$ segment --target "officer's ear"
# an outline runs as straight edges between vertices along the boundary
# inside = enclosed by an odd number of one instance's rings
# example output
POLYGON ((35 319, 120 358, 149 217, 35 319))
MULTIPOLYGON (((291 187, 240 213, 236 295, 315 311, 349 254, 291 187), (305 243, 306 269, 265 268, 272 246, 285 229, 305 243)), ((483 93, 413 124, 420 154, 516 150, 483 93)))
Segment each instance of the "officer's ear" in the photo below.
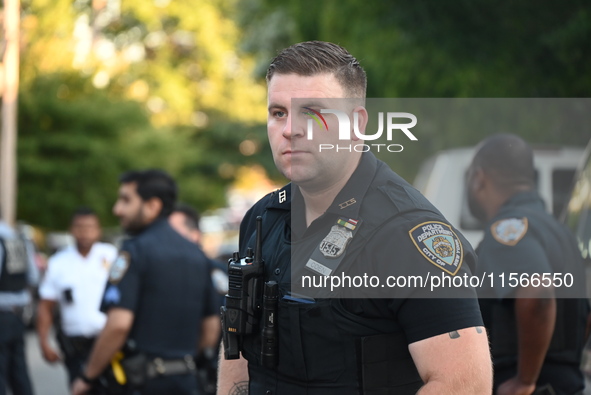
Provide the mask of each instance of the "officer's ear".
MULTIPOLYGON (((359 133, 365 135, 366 128, 368 121, 368 113, 364 106, 358 106, 353 110, 354 116, 354 120, 357 119, 357 124, 359 133)), ((350 137, 352 141, 357 141, 361 139, 354 133, 353 128, 355 126, 354 121, 351 125, 352 130, 351 131, 351 135, 350 137)))
POLYGON ((147 221, 151 222, 159 216, 161 212, 163 205, 160 199, 156 197, 152 197, 144 202, 144 215, 147 221))
POLYGON ((466 180, 467 182, 467 188, 470 194, 474 196, 486 190, 487 176, 483 169, 477 166, 472 165, 469 169, 466 180))
POLYGON ((475 168, 474 170, 473 168, 472 182, 472 186, 475 191, 481 191, 485 189, 487 180, 486 179, 486 173, 484 172, 482 168, 475 168))

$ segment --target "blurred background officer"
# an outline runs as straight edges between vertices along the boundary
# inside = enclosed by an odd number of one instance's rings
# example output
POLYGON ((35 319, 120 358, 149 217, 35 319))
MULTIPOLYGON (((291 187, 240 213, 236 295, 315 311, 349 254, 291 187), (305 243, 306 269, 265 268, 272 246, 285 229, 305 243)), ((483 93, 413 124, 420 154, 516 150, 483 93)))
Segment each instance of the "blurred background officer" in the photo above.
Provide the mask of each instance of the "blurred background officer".
MULTIPOLYGON (((221 324, 219 315, 214 315, 204 320, 202 328, 202 335, 200 343, 198 347, 198 356, 196 361, 200 386, 204 393, 209 394, 214 394, 216 389, 218 348, 221 337, 221 324)), ((179 203, 175 207, 173 213, 169 216, 169 221, 172 227, 183 236, 195 243, 201 247, 202 235, 199 227, 200 217, 199 213, 192 207, 188 205, 179 203)), ((225 265, 213 259, 208 259, 214 290, 213 298, 218 311, 224 302, 224 296, 228 290, 227 264, 225 265)))
MULTIPOLYGON (((573 237, 565 227, 548 214, 535 188, 535 179, 532 148, 518 136, 502 134, 490 137, 482 142, 474 158, 468 173, 468 192, 470 209, 474 216, 486 223, 484 239, 477 249, 480 273, 505 273, 507 280, 510 273, 531 275, 535 273, 572 273, 578 281, 585 279, 580 254, 573 237)), ((556 299, 554 288, 532 286, 512 288, 505 283, 505 288, 498 284, 493 288, 480 291, 482 315, 490 337, 494 366, 496 393, 502 395, 512 394, 527 395, 534 393, 555 394, 582 394, 584 382, 579 366, 586 335, 586 325, 589 309, 586 299, 556 299)))
POLYGON ((31 302, 31 295, 27 287, 37 284, 39 275, 34 260, 34 251, 31 246, 0 218, 0 395, 6 394, 8 389, 12 390, 13 395, 28 395, 33 393, 28 373, 24 348, 24 338, 25 328, 21 316, 23 308, 31 302))
POLYGON ((39 288, 40 299, 37 315, 37 328, 42 354, 46 361, 53 363, 61 359, 59 355, 49 342, 49 335, 53 322, 54 307, 58 304, 61 318, 61 324, 58 329, 58 342, 62 352, 70 383, 81 373, 83 364, 87 359, 96 337, 102 329, 106 321, 106 315, 99 310, 110 266, 117 256, 117 250, 113 245, 100 242, 101 234, 100 222, 95 212, 88 208, 80 208, 72 214, 70 230, 76 245, 67 247, 53 255, 48 261, 48 269, 39 288))
POLYGON ((171 228, 167 219, 173 209, 177 196, 176 182, 167 173, 157 170, 129 171, 121 176, 118 198, 113 209, 125 231, 132 237, 124 242, 117 258, 111 268, 107 287, 103 299, 103 310, 107 312, 107 321, 104 329, 98 337, 83 375, 73 383, 72 390, 74 395, 84 394, 114 358, 128 340, 128 354, 121 364, 112 363, 113 373, 120 383, 126 382, 125 394, 161 395, 166 394, 198 394, 194 360, 202 323, 205 318, 218 313, 211 301, 212 286, 206 258, 197 245, 189 241, 171 228), (118 373, 120 366, 125 370, 125 379, 118 373))
MULTIPOLYGON (((169 221, 172 227, 188 239, 192 241, 201 247, 202 239, 202 233, 199 226, 200 220, 200 214, 192 207, 185 204, 177 204, 169 218, 169 221)), ((223 296, 227 293, 228 287, 227 264, 214 259, 208 259, 211 266, 212 281, 216 292, 220 295, 220 306, 223 301, 223 296)))

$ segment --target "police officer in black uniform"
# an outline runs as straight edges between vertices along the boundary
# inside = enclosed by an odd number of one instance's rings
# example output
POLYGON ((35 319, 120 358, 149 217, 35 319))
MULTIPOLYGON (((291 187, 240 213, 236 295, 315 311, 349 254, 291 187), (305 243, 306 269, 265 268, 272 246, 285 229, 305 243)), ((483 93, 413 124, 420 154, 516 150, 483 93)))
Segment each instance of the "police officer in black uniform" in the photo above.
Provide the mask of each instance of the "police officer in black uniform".
MULTIPOLYGON (((325 116, 326 128, 316 131, 317 140, 307 140, 305 128, 297 120, 328 107, 325 98, 356 98, 353 102, 362 103, 365 96, 365 73, 355 58, 339 45, 323 42, 305 42, 285 49, 273 60, 267 75, 269 97, 268 134, 276 165, 292 183, 260 200, 245 216, 240 231, 240 257, 247 256, 239 268, 230 263, 230 288, 223 318, 224 356, 235 359, 237 348, 245 359, 220 361, 218 394, 307 394, 312 395, 383 394, 448 393, 472 395, 490 393, 492 385, 490 356, 474 289, 466 288, 443 294, 454 298, 438 297, 427 299, 428 293, 418 287, 382 288, 360 287, 353 293, 340 293, 325 287, 305 287, 304 276, 309 275, 315 282, 344 274, 361 278, 367 273, 385 281, 390 274, 404 280, 415 274, 453 277, 471 273, 475 257, 468 243, 423 196, 370 153, 348 152, 344 154, 318 152, 318 143, 338 143, 336 119, 325 116), (233 295, 241 273, 263 260, 263 313, 256 316, 252 331, 236 337, 236 312, 233 295), (305 98, 302 109, 293 99, 305 98), (276 294, 276 314, 272 313, 275 290, 276 294)), ((358 113, 361 132, 366 127, 367 111, 358 104, 351 110, 358 113)))
POLYGON ((125 394, 197 394, 194 359, 202 322, 205 318, 217 313, 211 301, 212 286, 205 257, 199 248, 170 227, 167 218, 173 209, 177 194, 176 183, 167 173, 156 170, 126 172, 120 179, 121 184, 118 199, 113 210, 120 219, 122 227, 133 236, 124 242, 117 260, 112 265, 102 307, 108 316, 105 328, 98 338, 82 377, 73 383, 73 394, 84 394, 111 361, 109 377, 114 377, 118 383, 125 383, 125 394), (122 349, 129 353, 123 359, 116 353, 122 349))
POLYGON ((24 347, 24 340, 25 326, 22 320, 23 308, 30 303, 31 295, 26 287, 36 284, 38 277, 38 272, 34 262, 32 246, 6 223, 0 219, 0 394, 4 395, 9 388, 16 395, 25 395, 34 394, 28 373, 24 347))
POLYGON ((492 275, 496 283, 492 286, 478 290, 484 322, 489 332, 495 369, 495 387, 499 395, 537 393, 570 395, 583 393, 584 379, 579 367, 586 338, 586 326, 589 309, 585 294, 585 277, 581 257, 574 238, 566 228, 546 212, 544 204, 535 189, 535 178, 532 150, 526 142, 514 135, 502 134, 490 137, 481 143, 469 171, 468 184, 470 209, 476 217, 486 223, 484 238, 478 248, 479 274, 492 275))

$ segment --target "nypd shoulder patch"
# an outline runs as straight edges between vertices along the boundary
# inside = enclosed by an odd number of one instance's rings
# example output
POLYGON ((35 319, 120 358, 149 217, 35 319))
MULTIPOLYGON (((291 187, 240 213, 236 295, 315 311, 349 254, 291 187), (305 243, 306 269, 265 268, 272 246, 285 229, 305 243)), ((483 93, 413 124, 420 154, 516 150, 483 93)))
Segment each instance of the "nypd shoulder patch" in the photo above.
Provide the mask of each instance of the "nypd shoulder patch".
POLYGON ((525 235, 528 229, 528 220, 525 218, 510 218, 497 221, 491 225, 491 232, 493 236, 499 243, 510 246, 516 245, 525 235))
POLYGON ((129 266, 130 262, 130 257, 129 253, 125 251, 121 251, 111 266, 109 274, 109 282, 112 284, 116 284, 122 279, 126 272, 129 266))
POLYGON ((419 224, 409 231, 409 235, 416 247, 423 256, 425 258, 435 266, 452 275, 456 274, 460 268, 463 260, 463 248, 459 239, 449 224, 436 221, 430 221, 419 224))
POLYGON ((116 304, 120 302, 121 295, 119 289, 114 285, 109 285, 104 294, 103 299, 104 303, 109 304, 116 304))

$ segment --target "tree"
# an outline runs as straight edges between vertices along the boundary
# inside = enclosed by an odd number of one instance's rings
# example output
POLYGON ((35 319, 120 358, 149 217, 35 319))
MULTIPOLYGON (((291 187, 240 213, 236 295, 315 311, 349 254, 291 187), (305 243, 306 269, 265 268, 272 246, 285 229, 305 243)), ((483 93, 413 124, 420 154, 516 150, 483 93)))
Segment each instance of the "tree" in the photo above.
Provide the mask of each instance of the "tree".
MULTIPOLYGON (((300 41, 319 40, 335 42, 345 47, 360 60, 368 75, 368 97, 383 98, 438 98, 491 97, 495 98, 586 97, 591 89, 591 3, 581 0, 566 4, 547 0, 538 1, 502 2, 490 0, 443 2, 437 0, 362 2, 355 0, 339 0, 286 2, 275 0, 242 0, 238 20, 244 31, 243 48, 256 56, 259 78, 263 77, 269 62, 278 50, 300 41)), ((454 127, 431 130, 418 135, 419 142, 406 144, 403 153, 390 155, 393 167, 411 181, 421 162, 440 149, 474 144, 490 133, 513 131, 510 127, 503 130, 493 129, 495 119, 490 119, 485 127, 454 127)), ((524 136, 532 143, 585 145, 588 139, 588 124, 575 124, 562 118, 566 123, 561 127, 554 121, 551 127, 533 129, 524 136)), ((573 116, 580 120, 585 118, 573 108, 573 116)), ((463 119, 457 118, 454 123, 461 124, 463 119)))
MULTIPOLYGON (((258 154, 268 149, 264 135, 265 87, 251 76, 252 60, 234 51, 240 34, 231 17, 233 1, 211 0, 200 2, 197 9, 191 0, 145 2, 140 0, 112 1, 27 0, 23 4, 24 41, 21 72, 22 76, 19 125, 19 218, 51 228, 64 227, 70 213, 79 203, 96 207, 105 223, 115 223, 109 209, 114 201, 118 174, 131 168, 164 168, 179 181, 182 199, 203 210, 225 205, 224 190, 233 180, 240 166, 258 162, 258 154)), ((271 160, 263 161, 269 169, 273 168, 271 160)))
POLYGON ((145 110, 137 103, 122 100, 114 101, 102 91, 95 90, 88 78, 82 78, 76 73, 47 74, 30 82, 27 89, 21 92, 19 103, 19 143, 18 148, 19 196, 18 217, 39 225, 51 228, 64 228, 68 225, 71 213, 75 207, 82 205, 93 207, 103 219, 112 224, 110 209, 116 196, 118 175, 134 163, 131 154, 134 146, 124 141, 131 136, 144 133, 153 133, 145 110))

